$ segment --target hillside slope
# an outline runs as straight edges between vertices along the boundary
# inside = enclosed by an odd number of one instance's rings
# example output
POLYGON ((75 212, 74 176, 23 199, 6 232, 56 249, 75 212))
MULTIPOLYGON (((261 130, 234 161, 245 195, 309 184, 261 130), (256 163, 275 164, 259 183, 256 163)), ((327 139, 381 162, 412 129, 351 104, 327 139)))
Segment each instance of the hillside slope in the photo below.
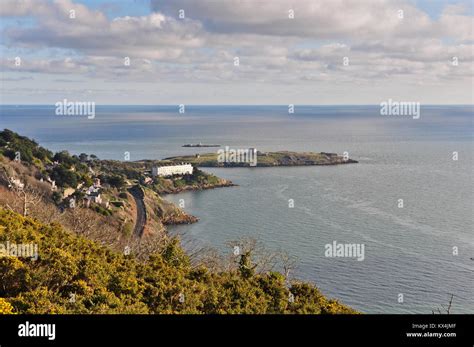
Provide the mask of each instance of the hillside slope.
POLYGON ((192 267, 189 259, 182 249, 177 239, 168 239, 157 252, 144 260, 140 260, 132 254, 128 255, 117 253, 94 242, 66 231, 59 225, 46 225, 32 219, 0 208, 0 245, 36 244, 38 248, 38 260, 13 256, 0 256, 0 303, 6 308, 1 312, 35 313, 226 313, 356 313, 351 309, 333 300, 327 300, 314 285, 294 282, 288 290, 283 275, 273 272, 255 275, 251 270, 251 254, 242 255, 237 270, 221 272, 212 272, 202 266, 192 267), (289 300, 291 291, 295 300, 289 300))

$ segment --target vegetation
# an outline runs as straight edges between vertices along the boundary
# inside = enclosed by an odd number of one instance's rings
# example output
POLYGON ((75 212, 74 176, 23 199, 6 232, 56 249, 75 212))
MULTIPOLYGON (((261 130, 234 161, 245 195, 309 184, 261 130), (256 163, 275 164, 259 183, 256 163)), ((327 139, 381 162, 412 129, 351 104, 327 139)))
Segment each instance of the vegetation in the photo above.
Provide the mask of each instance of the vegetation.
MULTIPOLYGON (((286 166, 324 165, 330 165, 352 163, 357 163, 357 161, 350 159, 345 159, 341 156, 329 153, 301 152, 280 151, 278 152, 266 152, 268 153, 257 152, 257 157, 256 166, 261 167, 286 166)), ((188 162, 196 166, 203 167, 245 167, 251 165, 247 162, 218 162, 219 156, 217 152, 213 153, 205 153, 198 156, 192 155, 167 158, 167 161, 172 162, 188 162)))
POLYGON ((88 166, 83 163, 79 157, 70 155, 68 151, 62 151, 55 154, 48 150, 40 146, 34 141, 9 130, 6 129, 0 132, 0 153, 11 160, 15 160, 31 166, 40 170, 42 176, 49 177, 56 182, 56 185, 61 188, 70 187, 75 188, 79 182, 85 181, 89 184, 90 178, 88 175, 88 166))
POLYGON ((60 165, 53 168, 52 167, 51 174, 51 179, 56 181, 56 184, 60 187, 70 187, 75 188, 78 184, 79 179, 79 175, 75 172, 72 171, 64 165, 60 163, 60 165))
MULTIPOLYGON (((145 168, 144 163, 128 161, 104 160, 95 160, 92 162, 95 168, 99 169, 104 175, 109 176, 120 176, 125 177, 129 179, 135 180, 139 180, 142 175, 145 168)), ((93 158, 92 154, 89 158, 93 158)))
POLYGON ((50 162, 52 160, 53 156, 52 152, 39 146, 36 142, 25 137, 17 134, 10 130, 6 129, 0 132, 0 153, 12 160, 18 159, 26 162, 32 164, 34 163, 35 159, 46 162, 50 162), (17 158, 17 153, 20 153, 20 158, 17 158))
POLYGON ((14 257, 0 257, 0 313, 164 313, 312 313, 316 314, 333 313, 357 313, 346 306, 324 297, 316 287, 303 283, 293 283, 288 289, 284 276, 275 272, 257 273, 245 269, 253 267, 250 253, 246 253, 237 270, 213 272, 203 266, 194 266, 181 247, 178 238, 167 239, 158 250, 142 261, 132 254, 128 255, 115 252, 94 242, 68 232, 58 224, 46 225, 13 212, 0 209, 0 243, 32 243, 38 245, 39 257, 36 261, 30 259, 14 257), (292 293, 294 300, 289 300, 292 293))
MULTIPOLYGON (((143 181, 145 170, 151 170, 152 166, 171 162, 167 161, 153 161, 147 160, 138 162, 106 160, 100 160, 94 155, 89 155, 82 153, 77 156, 71 154, 67 151, 61 151, 54 154, 40 146, 34 141, 15 133, 7 129, 0 132, 0 153, 11 160, 17 159, 24 164, 31 165, 37 168, 45 178, 50 177, 60 189, 69 188, 75 188, 82 183, 85 188, 93 185, 92 169, 95 173, 95 177, 99 178, 102 183, 122 191, 129 183, 136 184, 143 181), (17 153, 20 153, 20 158, 17 158, 17 153)), ((158 193, 173 193, 185 189, 198 189, 219 186, 231 185, 231 183, 195 168, 194 174, 170 178, 156 178, 154 184, 150 187, 158 193)), ((55 201, 60 201, 56 193, 55 201)))
POLYGON ((99 213, 105 216, 109 216, 113 214, 112 213, 110 210, 103 207, 99 205, 94 205, 93 209, 98 213, 99 213))
POLYGON ((109 184, 110 186, 118 189, 122 189, 126 184, 124 177, 119 175, 112 175, 108 176, 103 175, 99 176, 102 182, 109 184))
POLYGON ((0 315, 5 314, 13 314, 13 307, 9 302, 2 298, 0 298, 0 315))
POLYGON ((158 193, 175 193, 184 190, 202 189, 233 185, 232 182, 219 178, 216 176, 202 171, 198 168, 194 166, 193 174, 174 177, 159 177, 155 178, 152 188, 154 190, 158 193))

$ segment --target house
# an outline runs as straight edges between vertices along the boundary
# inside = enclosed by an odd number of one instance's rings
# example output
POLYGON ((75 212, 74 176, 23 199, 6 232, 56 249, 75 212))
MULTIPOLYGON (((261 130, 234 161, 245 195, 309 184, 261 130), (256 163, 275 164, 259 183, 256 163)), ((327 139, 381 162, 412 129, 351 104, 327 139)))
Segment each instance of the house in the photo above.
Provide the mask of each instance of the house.
POLYGON ((94 186, 90 186, 86 191, 85 194, 87 195, 91 195, 98 194, 100 191, 101 190, 97 187, 93 185, 94 186))
POLYGON ((152 176, 154 177, 158 176, 163 177, 177 175, 181 175, 192 174, 193 172, 193 168, 191 164, 187 163, 182 163, 180 164, 174 164, 158 166, 152 168, 152 176))
POLYGON ((10 177, 10 181, 9 188, 15 188, 13 189, 23 190, 25 184, 20 181, 20 179, 15 179, 14 177, 10 177))
MULTIPOLYGON (((103 202, 100 191, 101 191, 100 185, 100 181, 99 179, 95 179, 93 185, 89 187, 85 190, 84 205, 89 208, 91 203, 102 204, 103 202)), ((107 209, 109 205, 109 202, 107 201, 103 203, 107 209)))
POLYGON ((49 177, 48 176, 46 180, 51 186, 51 191, 56 191, 57 189, 57 187, 54 180, 53 180, 49 177))
MULTIPOLYGON (((84 198, 84 203, 86 207, 90 207, 90 205, 91 203, 102 204, 102 199, 100 193, 95 193, 91 195, 86 195, 84 198)), ((108 208, 109 204, 108 200, 106 203, 106 208, 108 208)))

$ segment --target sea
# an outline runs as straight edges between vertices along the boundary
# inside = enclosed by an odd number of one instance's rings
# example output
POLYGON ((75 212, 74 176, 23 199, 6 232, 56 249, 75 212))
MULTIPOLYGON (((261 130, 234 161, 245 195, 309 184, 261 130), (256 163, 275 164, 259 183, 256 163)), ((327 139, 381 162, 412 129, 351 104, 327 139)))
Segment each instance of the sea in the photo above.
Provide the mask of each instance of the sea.
POLYGON ((231 253, 230 242, 244 238, 253 238, 270 252, 284 252, 295 260, 295 269, 290 274, 293 278, 314 283, 325 294, 366 313, 431 313, 445 310, 453 294, 451 313, 474 313, 474 256, 473 105, 422 105, 419 117, 381 115, 380 105, 326 106, 294 105, 294 113, 289 113, 288 105, 263 106, 186 106, 182 114, 178 105, 150 106, 97 105, 94 117, 57 115, 54 106, 36 105, 1 105, 0 110, 0 129, 7 128, 34 139, 41 145, 54 151, 67 150, 74 154, 89 153, 104 159, 160 159, 172 156, 210 152, 219 148, 183 148, 183 144, 200 142, 228 146, 232 149, 255 148, 260 151, 304 151, 345 153, 360 163, 351 165, 256 168, 207 168, 203 170, 233 181, 237 186, 165 196, 170 202, 184 202, 184 209, 201 220, 196 224, 171 227, 170 232, 181 237, 185 245, 215 248, 224 255, 231 253), (362 258, 350 254, 328 254, 328 249, 335 245, 357 245, 364 250, 362 258))

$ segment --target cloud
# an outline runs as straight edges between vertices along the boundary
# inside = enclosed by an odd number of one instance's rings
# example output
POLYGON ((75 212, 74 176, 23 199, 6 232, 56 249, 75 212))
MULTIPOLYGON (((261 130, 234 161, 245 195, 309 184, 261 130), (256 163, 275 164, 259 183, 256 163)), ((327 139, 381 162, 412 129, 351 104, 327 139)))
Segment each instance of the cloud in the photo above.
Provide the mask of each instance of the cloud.
POLYGON ((32 16, 38 21, 38 25, 34 27, 15 27, 6 29, 4 35, 10 45, 16 45, 24 47, 53 47, 65 49, 72 49, 85 54, 100 56, 124 56, 164 60, 169 61, 178 59, 185 49, 202 46, 203 42, 199 22, 187 21, 179 24, 175 18, 168 18, 161 14, 153 13, 147 16, 135 17, 125 16, 108 20, 102 12, 90 10, 85 6, 74 3, 69 0, 58 0, 54 2, 40 1, 31 1, 19 2, 7 0, 4 7, 0 13, 4 16, 32 16), (70 10, 75 11, 74 18, 70 18, 70 10))
POLYGON ((433 24, 428 15, 424 13, 406 1, 381 0, 377 1, 369 0, 340 0, 324 1, 306 0, 294 1, 282 0, 262 1, 202 0, 198 1, 188 0, 151 0, 152 8, 156 11, 173 17, 177 15, 180 9, 184 10, 187 17, 201 21, 206 29, 211 32, 226 33, 257 33, 262 35, 291 36, 319 39, 338 39, 342 38, 369 39, 392 36, 410 36, 415 32, 419 35, 428 34, 433 24), (289 15, 290 9, 294 14, 293 20, 289 15), (404 11, 402 20, 399 11, 404 11))
POLYGON ((458 83, 460 90, 473 80, 473 17, 467 13, 466 7, 459 5, 447 5, 436 20, 407 0, 335 0, 327 1, 305 0, 240 1, 236 0, 151 0, 149 14, 138 16, 123 15, 109 19, 103 12, 69 0, 4 0, 0 9, 0 17, 33 19, 24 24, 9 21, 3 26, 2 39, 5 50, 0 64, 5 71, 42 74, 80 76, 99 82, 135 83, 200 83, 204 86, 225 84, 245 93, 244 85, 259 83, 271 89, 280 84, 294 88, 323 83, 337 89, 340 85, 352 83, 369 88, 374 82, 397 83, 400 89, 408 84, 440 86, 443 82, 458 83), (22 58, 22 67, 15 66, 13 58, 20 53, 22 58), (239 57, 240 65, 234 66, 234 57, 239 57), (184 10, 185 18, 181 19, 178 15, 180 10, 184 10), (289 10, 294 10, 294 18, 289 18, 289 10), (130 65, 123 64, 126 57, 130 58, 130 65), (75 11, 75 18, 70 18, 71 10, 75 11), (455 57, 459 65, 452 64, 455 57))

